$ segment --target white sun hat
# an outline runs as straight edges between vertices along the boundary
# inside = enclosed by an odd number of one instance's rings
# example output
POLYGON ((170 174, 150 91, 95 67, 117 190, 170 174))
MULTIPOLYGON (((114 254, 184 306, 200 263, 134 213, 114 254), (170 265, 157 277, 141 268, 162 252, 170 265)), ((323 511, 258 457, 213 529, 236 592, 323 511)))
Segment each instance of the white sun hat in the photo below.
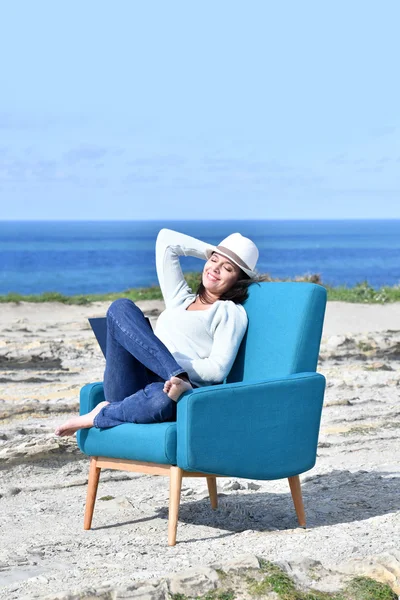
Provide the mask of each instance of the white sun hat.
POLYGON ((209 246, 205 252, 208 260, 214 251, 215 252, 224 256, 229 259, 238 266, 251 278, 258 277, 255 268, 259 255, 258 249, 254 242, 248 238, 243 236, 239 233, 233 233, 221 241, 218 246, 209 246))

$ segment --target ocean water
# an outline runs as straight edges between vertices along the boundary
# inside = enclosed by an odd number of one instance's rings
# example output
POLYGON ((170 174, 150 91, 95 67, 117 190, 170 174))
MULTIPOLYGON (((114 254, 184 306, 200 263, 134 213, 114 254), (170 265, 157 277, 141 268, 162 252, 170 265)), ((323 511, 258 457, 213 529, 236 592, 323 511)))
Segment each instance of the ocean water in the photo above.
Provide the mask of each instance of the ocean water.
MULTIPOLYGON (((128 288, 157 284, 154 250, 157 233, 164 226, 199 238, 216 245, 229 234, 238 231, 254 240, 260 251, 258 270, 276 277, 290 277, 307 273, 319 273, 324 283, 350 286, 366 280, 375 287, 400 284, 400 220, 359 221, 245 221, 152 221, 90 222, 0 222, 0 294, 11 292, 26 294, 56 291, 66 294, 78 294, 122 291, 128 288)), ((201 270, 203 261, 186 257, 181 260, 184 271, 201 270)))

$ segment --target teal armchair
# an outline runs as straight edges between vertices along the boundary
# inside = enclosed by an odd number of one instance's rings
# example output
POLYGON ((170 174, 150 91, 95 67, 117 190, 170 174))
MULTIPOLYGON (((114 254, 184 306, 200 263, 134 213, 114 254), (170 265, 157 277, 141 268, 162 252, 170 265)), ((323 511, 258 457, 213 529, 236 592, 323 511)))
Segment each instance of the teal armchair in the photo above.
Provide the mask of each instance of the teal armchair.
MULTIPOLYGON (((100 472, 103 467, 170 476, 170 494, 168 544, 175 545, 182 477, 206 477, 212 508, 217 508, 216 476, 224 476, 268 480, 287 477, 300 526, 306 525, 299 475, 315 465, 321 413, 325 387, 325 378, 316 372, 326 301, 326 290, 321 286, 309 283, 264 283, 251 285, 245 307, 249 321, 248 328, 231 371, 223 384, 195 389, 185 394, 178 403, 177 421, 157 424, 126 424, 110 429, 101 430, 94 428, 79 431, 77 437, 80 450, 91 457, 84 527, 90 530, 100 472)), ((86 385, 81 391, 81 414, 88 412, 104 399, 102 383, 86 385)))

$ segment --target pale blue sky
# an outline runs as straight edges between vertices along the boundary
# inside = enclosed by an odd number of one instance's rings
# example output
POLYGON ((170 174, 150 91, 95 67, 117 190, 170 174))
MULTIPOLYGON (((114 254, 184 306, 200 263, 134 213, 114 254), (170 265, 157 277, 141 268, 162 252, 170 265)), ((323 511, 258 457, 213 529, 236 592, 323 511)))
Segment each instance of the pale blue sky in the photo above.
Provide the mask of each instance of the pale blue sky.
POLYGON ((211 1, 59 0, 14 0, 0 5, 0 219, 87 219, 400 218, 400 113, 399 42, 400 4, 397 0, 275 1, 211 1))

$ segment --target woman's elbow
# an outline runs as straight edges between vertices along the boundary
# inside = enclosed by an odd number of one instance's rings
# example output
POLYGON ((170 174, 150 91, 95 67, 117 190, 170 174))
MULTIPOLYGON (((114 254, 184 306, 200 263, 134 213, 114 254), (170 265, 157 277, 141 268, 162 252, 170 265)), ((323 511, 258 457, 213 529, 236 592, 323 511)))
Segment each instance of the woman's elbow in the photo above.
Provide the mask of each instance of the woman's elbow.
POLYGON ((174 233, 173 231, 167 228, 162 228, 159 232, 157 236, 157 240, 161 240, 166 237, 170 237, 171 234, 174 233))
POLYGON ((208 380, 213 384, 218 384, 224 381, 228 373, 227 369, 223 367, 224 366, 218 364, 216 365, 214 364, 209 377, 208 380))

